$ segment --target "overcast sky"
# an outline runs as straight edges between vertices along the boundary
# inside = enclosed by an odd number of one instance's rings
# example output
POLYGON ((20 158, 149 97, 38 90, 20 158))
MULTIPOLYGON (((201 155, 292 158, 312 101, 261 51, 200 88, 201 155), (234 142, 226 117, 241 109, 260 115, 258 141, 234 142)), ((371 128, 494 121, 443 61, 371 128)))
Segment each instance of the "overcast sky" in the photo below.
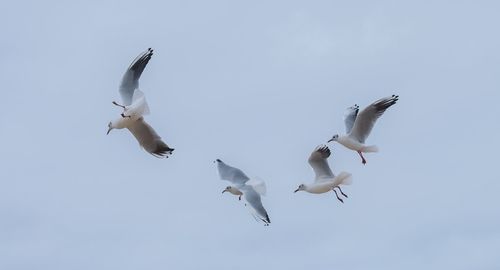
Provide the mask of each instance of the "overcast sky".
POLYGON ((86 270, 95 269, 500 269, 500 174, 498 170, 500 39, 498 32, 500 3, 489 1, 226 1, 86 1, 78 4, 67 1, 3 1, 0 19, 0 70, 4 101, 0 109, 1 152, 0 189, 0 269, 86 270), (378 122, 367 142, 379 146, 380 153, 366 155, 368 163, 363 167, 357 154, 336 144, 330 145, 333 153, 329 160, 334 172, 347 171, 353 174, 353 184, 343 189, 350 197, 341 205, 332 193, 321 194, 293 193, 299 184, 313 181, 313 173, 306 161, 312 150, 335 134, 344 132, 343 115, 346 108, 356 103, 363 107, 377 99, 399 93, 400 101, 388 110, 378 122), (122 74, 135 57, 150 46, 156 50, 141 79, 141 88, 147 97, 152 112, 146 119, 175 151, 169 159, 157 159, 143 151, 127 130, 114 130, 106 137, 107 123, 122 112, 110 102, 119 99, 118 87, 122 74), (268 228, 254 221, 241 201, 221 192, 228 183, 218 179, 213 161, 217 158, 267 182, 268 194, 262 199, 273 223, 268 228))

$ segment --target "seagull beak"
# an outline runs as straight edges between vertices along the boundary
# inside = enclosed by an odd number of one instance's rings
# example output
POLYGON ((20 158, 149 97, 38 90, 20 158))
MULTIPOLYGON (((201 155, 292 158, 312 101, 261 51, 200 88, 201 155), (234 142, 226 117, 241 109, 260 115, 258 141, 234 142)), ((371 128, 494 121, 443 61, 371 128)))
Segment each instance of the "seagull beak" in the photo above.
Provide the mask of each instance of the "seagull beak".
POLYGON ((227 191, 229 190, 226 189, 222 191, 222 194, 226 192, 227 191))
POLYGON ((328 140, 327 144, 328 143, 333 141, 333 138, 329 140, 328 140))
POLYGON ((293 192, 295 193, 299 191, 299 189, 297 189, 293 192))
POLYGON ((110 126, 106 134, 108 135, 112 129, 110 126))

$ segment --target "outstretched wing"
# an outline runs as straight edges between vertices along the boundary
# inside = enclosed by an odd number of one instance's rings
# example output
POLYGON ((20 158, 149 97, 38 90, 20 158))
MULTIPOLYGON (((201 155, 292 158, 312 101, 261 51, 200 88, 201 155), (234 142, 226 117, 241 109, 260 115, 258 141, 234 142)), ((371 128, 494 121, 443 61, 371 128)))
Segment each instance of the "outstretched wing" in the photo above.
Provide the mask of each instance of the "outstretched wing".
POLYGON ((157 157, 168 157, 168 155, 172 153, 174 149, 169 147, 161 138, 149 124, 144 121, 144 118, 141 117, 128 127, 130 131, 134 136, 142 147, 149 153, 157 157))
POLYGON ((137 57, 134 60, 124 74, 120 85, 119 90, 122 100, 124 106, 132 104, 134 92, 139 86, 139 79, 146 66, 151 58, 153 54, 153 50, 149 47, 148 50, 142 53, 137 57))
POLYGON ((223 180, 227 180, 240 187, 244 185, 249 179, 249 177, 239 169, 228 165, 219 159, 216 160, 217 166, 220 178, 223 180))
POLYGON ((349 134, 351 131, 354 124, 359 111, 359 107, 356 103, 355 105, 348 108, 347 108, 346 112, 344 116, 344 120, 346 128, 346 134, 349 134))
POLYGON ((253 209, 257 215, 263 222, 267 224, 271 223, 267 212, 263 206, 262 204, 261 197, 257 191, 255 191, 253 187, 248 185, 245 185, 242 189, 243 194, 245 199, 248 203, 253 209))
POLYGON ((246 184, 252 186, 255 191, 261 195, 265 196, 267 191, 265 182, 262 180, 258 178, 255 177, 246 182, 246 184))
POLYGON ((348 135, 352 138, 364 144, 367 137, 368 137, 374 125, 377 120, 386 110, 397 102, 399 97, 396 95, 392 95, 391 97, 387 97, 376 101, 370 105, 360 112, 356 118, 354 125, 351 131, 348 135))
POLYGON ((312 152, 308 160, 310 165, 313 169, 315 173, 315 182, 321 181, 325 181, 333 179, 334 175, 331 170, 328 164, 327 159, 331 154, 330 149, 324 145, 320 145, 312 152))

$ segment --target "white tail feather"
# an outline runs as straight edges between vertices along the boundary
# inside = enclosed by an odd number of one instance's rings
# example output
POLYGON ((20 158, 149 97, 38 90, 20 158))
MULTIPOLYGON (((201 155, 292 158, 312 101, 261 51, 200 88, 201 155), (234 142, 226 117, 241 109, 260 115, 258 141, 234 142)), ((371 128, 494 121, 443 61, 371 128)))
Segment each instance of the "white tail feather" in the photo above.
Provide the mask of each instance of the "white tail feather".
POLYGON ((133 102, 131 106, 133 107, 137 114, 142 115, 146 115, 150 114, 150 110, 144 94, 141 90, 137 89, 136 89, 133 95, 133 102))
POLYGON ((337 177, 336 175, 335 182, 335 186, 342 185, 348 185, 352 184, 352 176, 350 173, 346 172, 341 172, 337 177))
POLYGON ((370 146, 365 146, 361 151, 366 153, 371 152, 378 152, 379 150, 377 146, 376 145, 372 145, 370 146))

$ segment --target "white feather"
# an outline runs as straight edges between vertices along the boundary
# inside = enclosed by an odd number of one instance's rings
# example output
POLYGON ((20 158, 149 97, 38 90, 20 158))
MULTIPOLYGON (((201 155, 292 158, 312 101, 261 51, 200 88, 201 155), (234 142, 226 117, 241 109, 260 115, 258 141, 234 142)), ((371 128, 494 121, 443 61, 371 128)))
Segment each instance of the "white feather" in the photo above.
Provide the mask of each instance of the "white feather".
POLYGON ((259 194, 265 196, 267 192, 267 190, 265 182, 257 177, 251 179, 245 184, 252 186, 255 191, 259 194))

